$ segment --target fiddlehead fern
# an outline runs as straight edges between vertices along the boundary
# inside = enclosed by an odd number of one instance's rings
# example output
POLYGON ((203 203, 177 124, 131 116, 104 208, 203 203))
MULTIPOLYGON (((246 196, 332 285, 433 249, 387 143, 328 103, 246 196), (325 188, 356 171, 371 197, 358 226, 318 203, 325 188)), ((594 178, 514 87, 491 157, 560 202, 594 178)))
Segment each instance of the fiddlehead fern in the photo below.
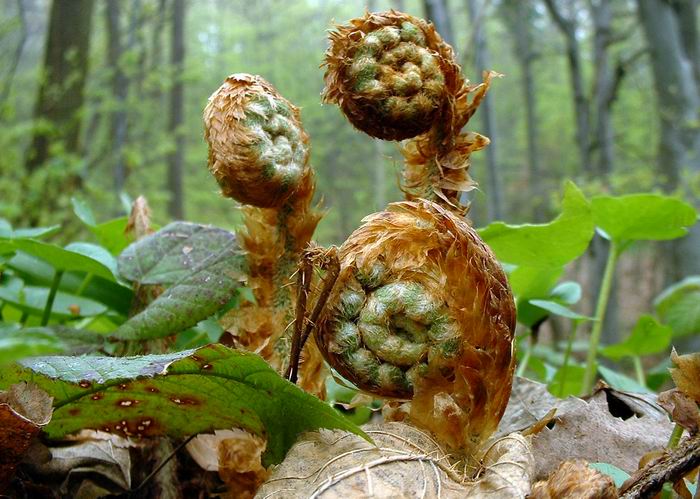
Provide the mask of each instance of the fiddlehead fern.
POLYGON ((410 419, 439 436, 441 440, 456 449, 470 448, 494 431, 508 400, 514 367, 513 344, 515 313, 513 298, 505 276, 492 253, 468 224, 449 211, 430 201, 392 203, 386 211, 370 215, 340 248, 341 274, 328 303, 328 311, 319 323, 316 337, 320 348, 329 363, 341 374, 364 390, 381 396, 412 400, 410 419))
MULTIPOLYGON (((243 202, 244 227, 237 232, 241 246, 248 254, 248 286, 253 289, 256 303, 247 303, 224 319, 224 326, 230 331, 236 344, 243 348, 258 352, 279 372, 285 372, 291 342, 290 333, 284 330, 293 318, 295 291, 292 277, 302 252, 308 245, 322 214, 311 204, 315 189, 314 174, 308 163, 309 152, 308 137, 301 124, 298 109, 283 97, 262 77, 245 74, 235 74, 228 77, 221 86, 210 98, 204 112, 205 136, 209 146, 209 168, 221 187, 223 195, 243 202)), ((311 393, 324 394, 324 376, 321 354, 313 348, 307 350, 300 384, 311 393)))
POLYGON ((486 73, 482 84, 470 85, 462 76, 451 47, 443 41, 432 25, 412 16, 391 10, 383 13, 370 13, 339 26, 330 35, 330 45, 324 61, 326 67, 324 101, 339 105, 350 122, 357 128, 374 137, 389 140, 408 140, 401 149, 406 159, 402 188, 408 199, 428 199, 445 205, 458 212, 466 211, 459 201, 460 192, 472 189, 474 184, 468 176, 469 157, 471 153, 486 146, 489 139, 475 133, 461 134, 462 128, 474 113, 486 92, 494 73, 486 73))
POLYGON ((265 208, 282 206, 300 184, 308 169, 308 136, 301 126, 298 109, 285 99, 268 83, 262 77, 245 74, 235 74, 228 77, 221 87, 211 96, 204 112, 205 136, 209 146, 209 168, 221 187, 224 196, 233 198, 243 203, 265 208))

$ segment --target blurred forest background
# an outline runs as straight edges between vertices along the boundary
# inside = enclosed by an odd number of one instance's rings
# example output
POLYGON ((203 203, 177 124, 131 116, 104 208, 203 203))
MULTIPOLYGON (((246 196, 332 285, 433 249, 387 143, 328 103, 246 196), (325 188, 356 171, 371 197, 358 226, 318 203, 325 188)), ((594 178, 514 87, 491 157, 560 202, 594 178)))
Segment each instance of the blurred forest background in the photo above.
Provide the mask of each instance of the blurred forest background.
MULTIPOLYGON (((323 70, 319 68, 327 44, 326 30, 365 11, 393 8, 433 20, 442 36, 454 47, 468 78, 478 82, 484 68, 505 74, 493 84, 488 99, 467 127, 491 137, 492 146, 474 156, 471 172, 481 188, 471 193, 471 218, 478 227, 498 218, 512 223, 545 221, 556 214, 563 180, 570 177, 589 194, 660 190, 679 193, 697 205, 700 192, 700 44, 697 0, 146 0, 0 0, 0 215, 17 225, 64 223, 63 239, 79 238, 81 229, 69 206, 73 195, 88 201, 101 219, 125 212, 131 199, 143 193, 151 204, 157 223, 181 218, 234 229, 239 219, 234 205, 219 195, 217 185, 207 170, 201 116, 208 97, 230 72, 260 73, 300 108, 312 142, 312 163, 318 173, 318 194, 328 212, 315 236, 320 243, 341 243, 365 215, 401 198, 397 183, 401 160, 395 144, 376 141, 353 129, 334 105, 320 105, 323 70)), ((700 271, 700 234, 696 233, 674 246, 662 246, 663 258, 642 247, 622 263, 616 295, 623 314, 610 313, 609 320, 634 321, 664 284, 700 271)), ((571 270, 587 290, 597 289, 605 259, 605 245, 594 243, 591 255, 571 270)))

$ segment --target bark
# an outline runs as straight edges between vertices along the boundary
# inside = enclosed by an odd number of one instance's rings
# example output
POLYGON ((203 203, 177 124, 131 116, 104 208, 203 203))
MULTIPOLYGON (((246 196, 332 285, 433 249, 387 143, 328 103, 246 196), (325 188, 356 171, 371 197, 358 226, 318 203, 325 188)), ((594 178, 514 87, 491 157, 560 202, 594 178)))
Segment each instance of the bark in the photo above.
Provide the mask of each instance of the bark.
MULTIPOLYGON (((488 195, 488 214, 489 220, 503 219, 502 187, 497 159, 497 141, 498 137, 491 95, 487 94, 481 105, 479 112, 482 120, 483 133, 491 139, 491 144, 485 149, 485 156, 487 173, 488 195)), ((489 69, 489 54, 486 37, 483 28, 483 17, 480 11, 485 8, 485 3, 474 0, 467 0, 467 8, 473 31, 473 50, 475 58, 474 65, 477 77, 482 75, 484 71, 489 69)), ((463 53, 467 54, 472 51, 470 42, 463 53)))
POLYGON ((533 70, 533 62, 536 56, 533 48, 532 33, 532 25, 533 7, 531 3, 523 0, 508 0, 505 4, 508 20, 514 35, 514 50, 521 72, 521 87, 523 94, 523 102, 525 106, 528 167, 528 182, 534 221, 540 221, 544 220, 544 198, 543 189, 544 185, 539 158, 539 127, 536 107, 537 103, 533 70))
POLYGON ((53 143, 62 142, 64 151, 70 153, 78 153, 81 121, 80 114, 84 99, 84 87, 88 66, 90 34, 93 0, 54 0, 51 7, 44 64, 38 98, 34 113, 35 120, 47 121, 48 127, 39 127, 34 131, 25 166, 30 173, 42 166, 50 158, 50 148, 53 143))
POLYGON ((121 17, 120 7, 122 4, 121 0, 108 0, 105 11, 107 28, 108 47, 108 63, 112 73, 112 93, 116 102, 110 117, 110 139, 111 149, 108 153, 113 174, 113 182, 114 190, 117 200, 124 187, 126 179, 126 171, 123 151, 127 130, 127 118, 126 103, 129 82, 121 63, 124 50, 122 42, 120 21, 121 17))
POLYGON ((168 157, 168 187, 170 194, 170 199, 168 209, 171 218, 180 219, 184 218, 184 205, 182 176, 183 172, 185 138, 183 134, 182 126, 184 121, 184 86, 182 77, 184 68, 185 49, 184 40, 185 0, 173 0, 172 36, 171 41, 171 66, 173 70, 173 84, 170 95, 170 112, 168 130, 175 143, 174 149, 168 157))
POLYGON ((579 44, 576 37, 577 26, 574 17, 568 18, 563 15, 556 0, 545 0, 545 4, 554 22, 565 38, 567 57, 571 82, 576 120, 576 141, 579 153, 581 172, 590 173, 590 127, 589 102, 584 89, 584 82, 579 44))
POLYGON ((423 4, 426 18, 433 22, 438 32, 446 42, 454 48, 455 46, 455 39, 449 12, 449 7, 446 0, 423 0, 423 4))
POLYGON ((22 55, 22 53, 28 37, 28 32, 26 14, 26 10, 24 4, 24 0, 16 0, 17 10, 17 15, 19 22, 19 38, 11 61, 10 62, 0 94, 0 103, 4 103, 8 99, 14 77, 22 55))
MULTIPOLYGON (((700 87, 692 70, 698 61, 691 60, 693 43, 688 41, 692 33, 688 32, 686 19, 681 18, 682 9, 674 9, 671 3, 663 0, 638 0, 638 13, 649 46, 657 100, 660 137, 658 147, 658 171, 662 177, 661 182, 669 189, 681 189, 690 198, 694 199, 696 206, 700 204, 696 194, 691 192, 684 177, 700 172, 700 136, 697 132, 697 124, 700 117, 700 87)), ((670 264, 666 272, 667 281, 672 282, 690 274, 700 274, 700 227, 696 224, 689 235, 672 243, 670 264)), ((685 0, 673 3, 693 2, 685 0)))

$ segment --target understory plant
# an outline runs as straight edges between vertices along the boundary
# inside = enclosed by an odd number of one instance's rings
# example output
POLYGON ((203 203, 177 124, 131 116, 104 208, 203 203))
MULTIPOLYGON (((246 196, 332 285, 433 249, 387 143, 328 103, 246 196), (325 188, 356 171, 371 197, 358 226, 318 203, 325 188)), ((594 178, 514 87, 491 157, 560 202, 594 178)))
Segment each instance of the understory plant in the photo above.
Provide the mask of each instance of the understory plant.
MULTIPOLYGON (((33 391, 36 387, 50 395, 51 420, 34 423, 52 441, 88 428, 138 441, 158 437, 183 439, 217 430, 243 429, 263 446, 262 465, 280 464, 302 433, 322 428, 353 433, 359 438, 320 432, 304 441, 339 457, 366 454, 375 461, 354 461, 321 484, 300 483, 282 468, 264 487, 267 495, 294 489, 290 496, 315 496, 378 463, 428 464, 438 478, 429 486, 455 497, 501 490, 530 490, 531 452, 522 434, 492 439, 508 403, 516 365, 516 314, 524 332, 518 374, 539 377, 556 396, 590 392, 599 372, 612 384, 628 379, 598 364, 598 356, 633 359, 639 385, 647 385, 639 357, 667 350, 672 337, 700 329, 687 315, 700 295, 693 277, 660 295, 655 316, 644 316, 626 341, 601 348, 600 338, 615 267, 621 254, 637 241, 680 238, 698 215, 682 200, 654 194, 586 197, 572 182, 565 186, 560 215, 549 224, 512 226, 498 221, 478 231, 469 222, 463 194, 476 186, 468 174, 470 154, 489 145, 486 137, 463 129, 479 107, 496 73, 484 73, 482 83, 472 84, 463 77, 452 50, 428 22, 394 11, 368 14, 332 30, 326 58, 324 101, 337 104, 354 127, 378 139, 399 141, 405 163, 400 185, 406 199, 368 216, 340 247, 322 248, 311 241, 322 212, 314 202, 314 173, 309 162, 309 141, 298 109, 259 75, 231 74, 210 98, 203 113, 209 168, 225 196, 242 204, 243 224, 236 234, 215 227, 179 222, 153 228, 144 200, 134 202, 130 216, 98 224, 86 203, 74 199, 74 210, 100 244, 79 242, 62 247, 45 242, 59 227, 20 229, 0 224, 0 389, 33 391), (582 294, 577 282, 560 282, 565 266, 584 254, 596 229, 610 241, 609 258, 593 318, 571 310, 582 294), (553 314, 569 319, 574 326, 563 348, 542 349, 536 340, 539 327, 553 314), (361 428, 323 401, 328 396, 335 403, 342 389, 346 407, 383 408, 384 425, 361 428), (585 366, 577 363, 576 325, 592 321, 585 366)), ((266 476, 235 467, 226 480, 231 489, 254 493, 266 476)), ((0 464, 0 487, 9 486, 24 449, 18 448, 13 462, 0 464)), ((311 459, 298 445, 289 456, 311 459)), ((223 447, 213 447, 222 468, 223 447)))

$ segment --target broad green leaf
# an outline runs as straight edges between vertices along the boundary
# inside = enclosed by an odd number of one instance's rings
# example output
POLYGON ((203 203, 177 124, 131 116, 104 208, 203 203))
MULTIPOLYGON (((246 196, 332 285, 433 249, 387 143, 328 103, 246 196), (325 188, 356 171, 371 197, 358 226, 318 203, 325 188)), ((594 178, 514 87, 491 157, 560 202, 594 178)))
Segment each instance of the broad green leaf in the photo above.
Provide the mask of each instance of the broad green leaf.
POLYGON ((63 352, 65 349, 61 341, 52 334, 42 331, 19 332, 19 329, 11 329, 0 324, 0 369, 11 363, 31 356, 44 355, 63 352))
POLYGON ((89 227, 94 227, 96 224, 96 220, 94 216, 93 212, 89 205, 85 201, 81 199, 76 197, 71 197, 71 203, 75 214, 83 223, 89 227))
POLYGON ((86 427, 129 436, 166 435, 180 437, 221 429, 242 428, 267 439, 265 464, 280 463, 300 433, 320 428, 341 429, 366 437, 361 430, 328 405, 283 379, 256 354, 234 350, 221 345, 210 345, 199 349, 160 355, 120 358, 88 356, 80 357, 46 357, 23 361, 20 365, 0 372, 0 386, 6 387, 20 381, 34 382, 54 398, 54 413, 51 421, 44 429, 50 438, 58 438, 86 427))
POLYGON ((70 353, 74 355, 97 352, 104 344, 104 337, 92 332, 61 326, 23 328, 18 327, 8 328, 0 328, 0 365, 7 364, 27 357, 57 353, 70 353))
POLYGON ((667 350, 671 341, 672 331, 670 327, 661 324, 653 317, 649 315, 644 315, 639 318, 637 323, 629 336, 622 342, 604 347, 601 351, 601 354, 614 360, 619 360, 625 357, 629 357, 649 355, 663 352, 667 350))
MULTIPOLYGON (((94 316, 107 312, 107 307, 99 302, 80 296, 72 295, 58 290, 53 304, 51 316, 56 319, 65 319, 94 316)), ((49 293, 49 289, 44 287, 25 286, 18 288, 14 286, 1 286, 0 291, 0 300, 10 303, 22 311, 35 315, 42 315, 49 293)))
POLYGON ((627 472, 611 464, 605 463, 589 463, 589 467, 608 475, 612 478, 614 482, 616 487, 620 488, 622 485, 630 476, 627 472))
POLYGON ((550 314, 541 308, 533 305, 529 301, 525 300, 523 301, 519 300, 517 303, 517 321, 528 328, 532 328, 547 318, 550 314))
POLYGON ((623 196, 597 196, 593 198, 591 203, 594 221, 597 227, 601 228, 607 237, 616 242, 643 240, 667 240, 684 236, 687 232, 687 228, 695 224, 698 216, 694 208, 690 205, 677 198, 655 194, 635 194, 623 196))
POLYGON ((590 205, 582 193, 571 181, 566 184, 561 214, 552 222, 545 224, 508 225, 502 222, 494 222, 485 228, 478 230, 481 236, 493 250, 499 259, 508 263, 538 267, 560 267, 580 256, 586 250, 594 232, 594 226, 590 205))
POLYGON ((48 227, 27 228, 13 229, 11 225, 7 220, 0 218, 0 238, 5 239, 40 238, 55 234, 60 229, 60 225, 56 225, 48 227))
POLYGON ((130 245, 119 257, 119 271, 126 279, 144 284, 171 284, 177 282, 201 268, 209 265, 210 261, 219 259, 222 253, 228 252, 237 245, 233 233, 215 227, 183 222, 173 222, 157 232, 130 245))
POLYGON ((118 276, 117 261, 109 251, 102 247, 94 244, 82 242, 74 242, 66 245, 64 249, 81 254, 101 263, 110 270, 114 277, 118 276))
POLYGON ((98 260, 80 253, 59 247, 59 246, 29 239, 14 240, 13 243, 16 248, 35 257, 42 259, 48 263, 57 270, 66 271, 73 271, 90 273, 108 280, 114 281, 115 277, 110 269, 98 260))
POLYGON ((144 310, 124 323, 114 334, 118 339, 141 340, 169 336, 191 327, 215 313, 230 302, 245 276, 244 272, 246 261, 244 254, 233 244, 196 265, 194 270, 165 291, 144 310))
MULTIPOLYGON (((113 277, 109 280, 94 275, 82 292, 82 296, 86 296, 106 305, 111 309, 125 316, 129 312, 133 297, 133 290, 114 281, 113 277)), ((47 287, 51 285, 55 271, 51 265, 44 261, 19 251, 10 261, 7 265, 28 284, 47 287)), ((58 289, 74 295, 82 286, 87 276, 84 272, 68 272, 63 275, 58 289)))
POLYGON ((602 376, 609 385, 618 390, 641 393, 652 393, 652 391, 635 380, 625 375, 601 365, 598 369, 602 376))
POLYGON ((509 274, 509 281, 514 294, 519 300, 524 300, 532 298, 543 298, 548 296, 563 272, 563 267, 556 267, 548 268, 524 266, 517 266, 509 274))
POLYGON ((580 301, 582 294, 582 290, 580 284, 574 281, 566 281, 557 285, 552 291, 550 296, 555 301, 570 305, 577 303, 580 301))
POLYGON ((579 314, 556 302, 549 300, 539 300, 535 299, 528 302, 551 313, 557 315, 574 320, 594 320, 593 318, 579 314))
POLYGON ((683 336, 700 333, 700 276, 690 276, 664 290, 657 298, 654 304, 657 313, 662 322, 672 327, 674 336, 683 336))
POLYGON ((564 398, 570 395, 578 396, 583 388, 583 379, 585 372, 585 367, 576 365, 570 364, 568 366, 559 368, 548 385, 549 392, 558 397, 564 398))
POLYGON ((107 249, 111 254, 116 255, 120 254, 129 244, 133 242, 133 237, 126 234, 126 227, 128 223, 128 217, 121 217, 104 222, 91 227, 90 229, 97 239, 100 245, 107 249))

